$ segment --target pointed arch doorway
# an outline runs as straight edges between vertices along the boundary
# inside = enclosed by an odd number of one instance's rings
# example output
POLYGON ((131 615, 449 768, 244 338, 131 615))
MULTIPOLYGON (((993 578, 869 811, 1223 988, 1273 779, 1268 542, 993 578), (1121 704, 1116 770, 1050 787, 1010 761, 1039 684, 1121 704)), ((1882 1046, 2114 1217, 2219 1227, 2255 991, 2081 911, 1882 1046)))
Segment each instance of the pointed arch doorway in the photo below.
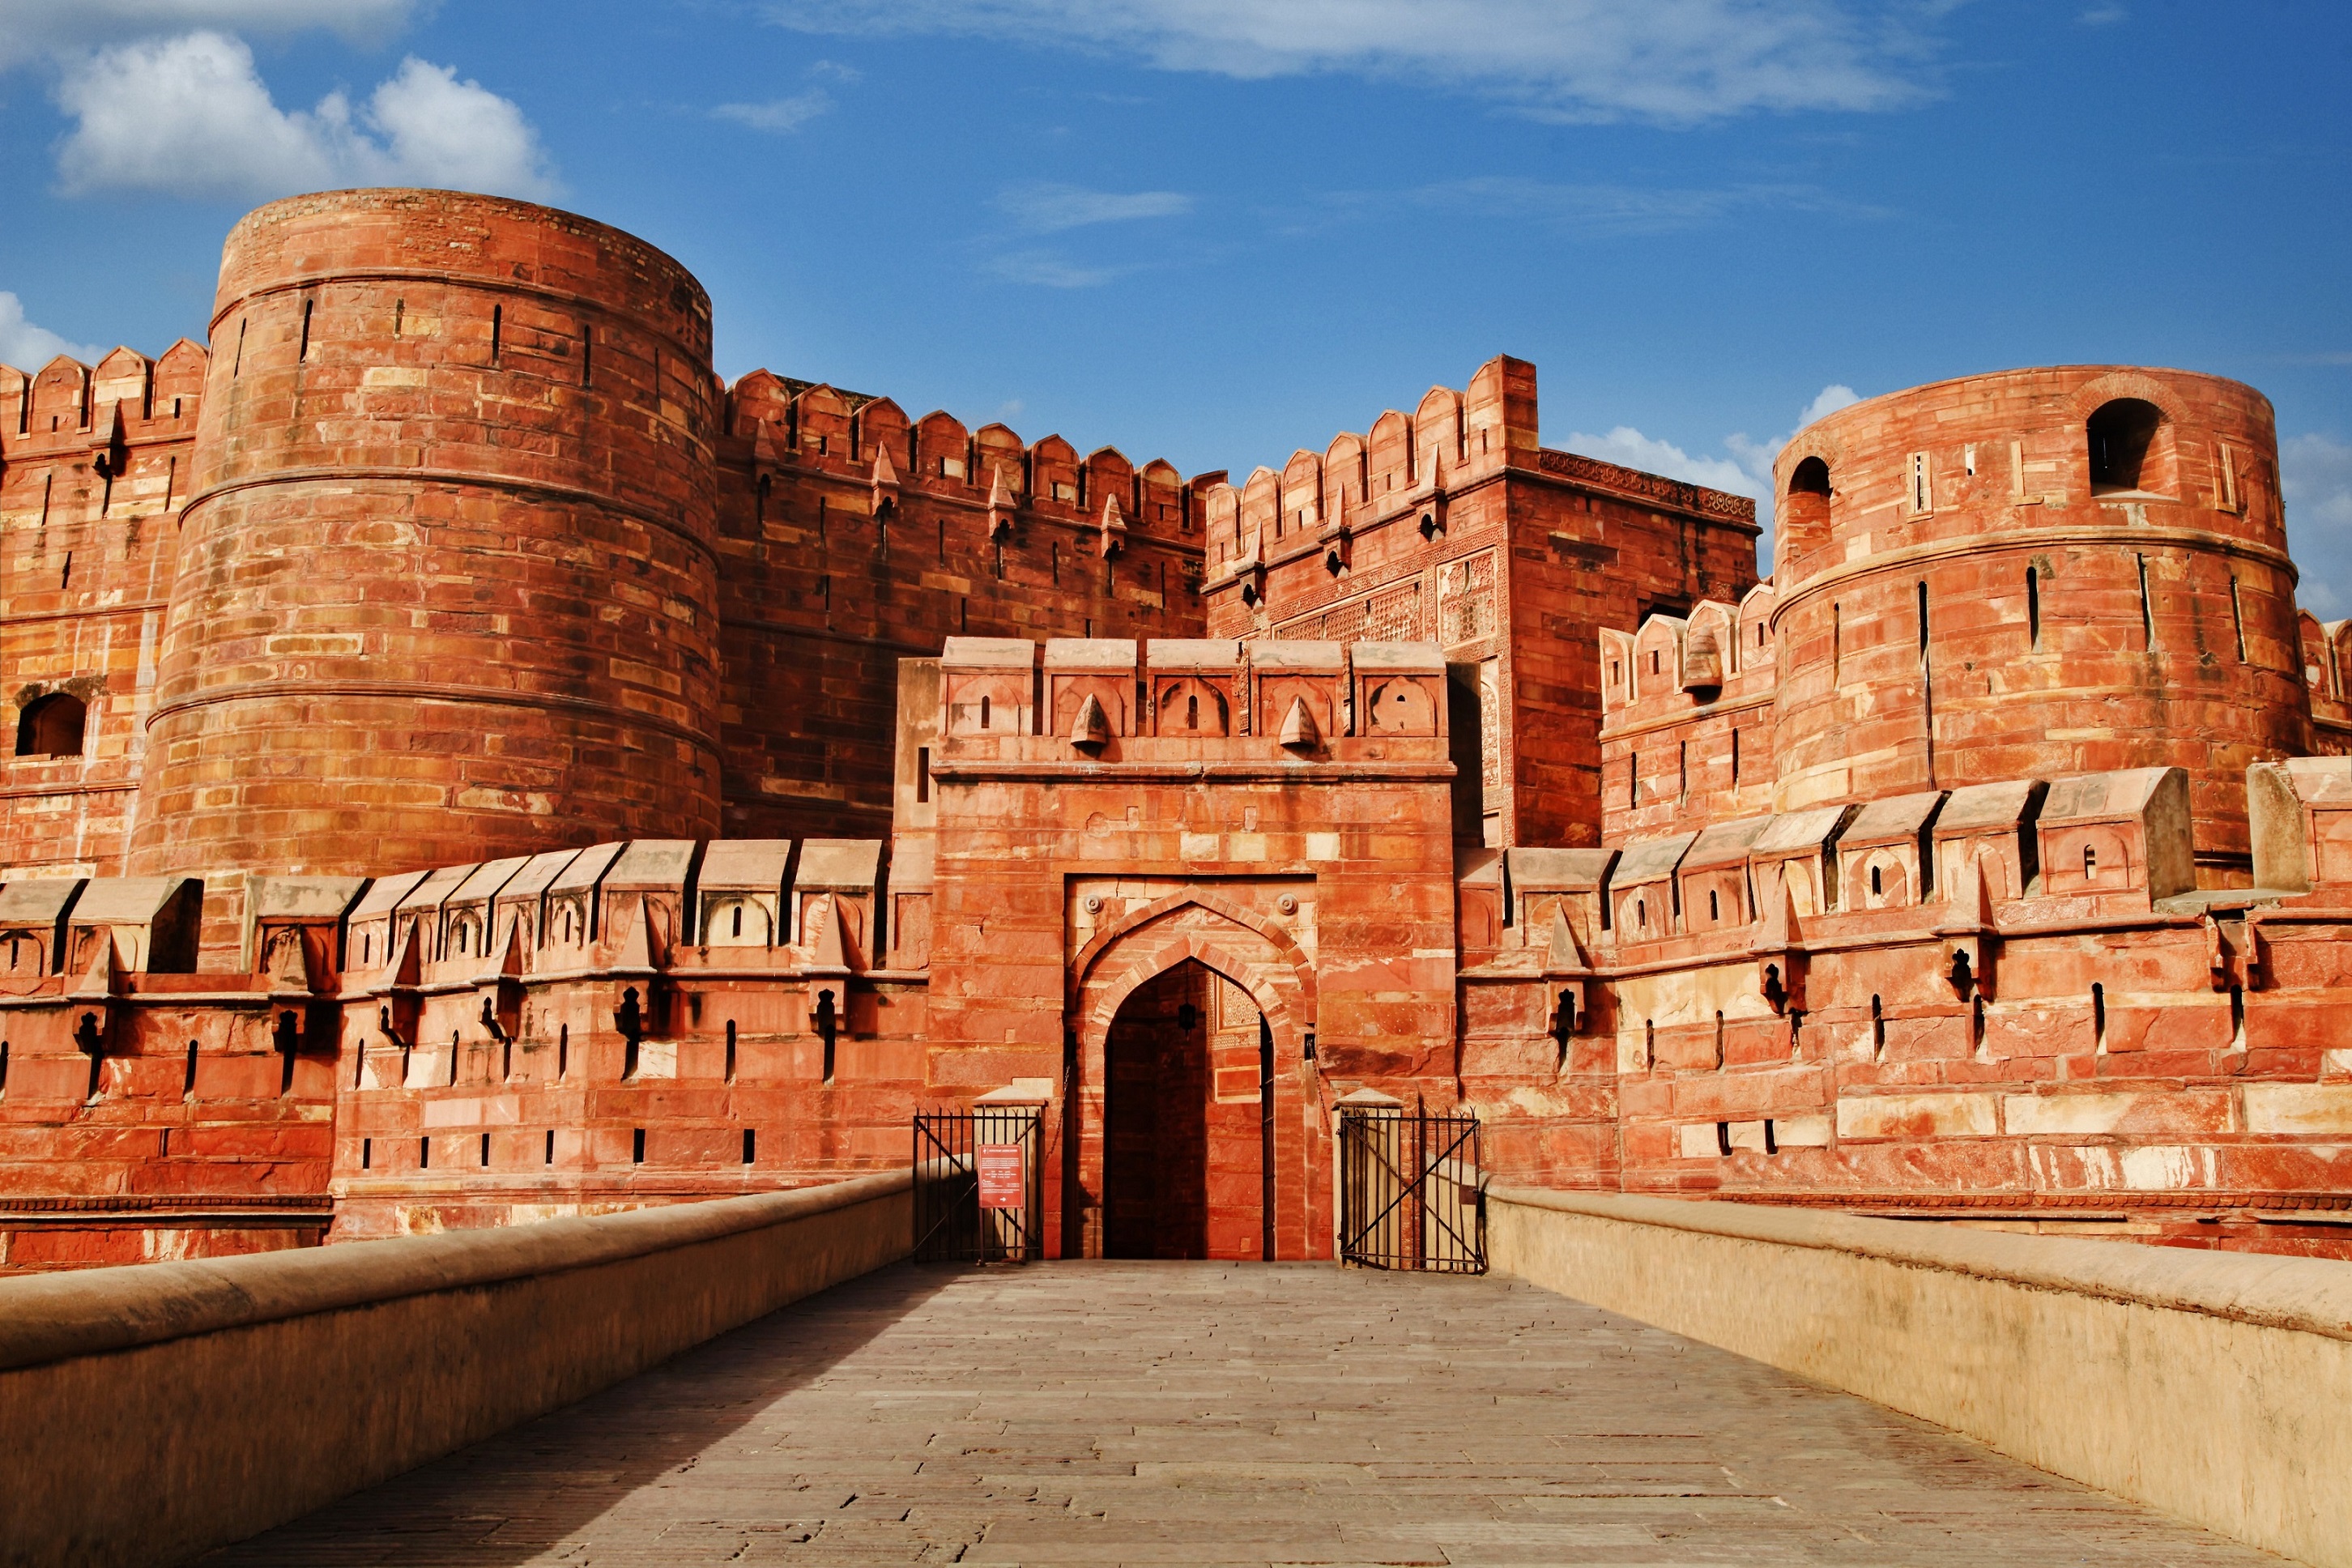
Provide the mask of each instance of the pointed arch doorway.
POLYGON ((1317 991, 1313 963, 1279 919, 1224 889, 1193 884, 1135 906, 1097 931, 1072 957, 1066 1002, 1070 1058, 1063 1138, 1063 1192, 1055 1256, 1303 1259, 1329 1257, 1329 1135, 1311 1048, 1317 991))
POLYGON ((1186 959, 1130 993, 1108 1026, 1104 1061, 1103 1257, 1119 1258, 1269 1260, 1275 1257, 1274 1045, 1271 1027, 1246 990, 1195 959, 1186 959))

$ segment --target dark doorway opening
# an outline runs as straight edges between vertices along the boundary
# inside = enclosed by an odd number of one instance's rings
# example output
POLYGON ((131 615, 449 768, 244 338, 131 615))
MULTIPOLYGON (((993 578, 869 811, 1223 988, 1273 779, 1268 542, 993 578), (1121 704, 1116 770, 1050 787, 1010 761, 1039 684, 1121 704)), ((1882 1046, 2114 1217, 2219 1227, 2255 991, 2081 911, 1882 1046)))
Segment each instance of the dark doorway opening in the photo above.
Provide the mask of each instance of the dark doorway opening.
POLYGON ((2136 398, 2118 398, 2106 403, 2093 413, 2086 423, 2093 490, 2137 492, 2155 489, 2151 458, 2164 423, 2161 410, 2154 405, 2136 398))
POLYGON ((87 709, 81 699, 62 691, 43 697, 26 706, 20 716, 16 755, 26 757, 77 757, 83 752, 87 709))
POLYGON ((1253 1259, 1272 1258, 1273 1054, 1271 1030, 1244 990, 1195 961, 1187 961, 1140 987, 1129 997, 1109 1028, 1106 1049, 1103 1256, 1115 1258, 1253 1259))

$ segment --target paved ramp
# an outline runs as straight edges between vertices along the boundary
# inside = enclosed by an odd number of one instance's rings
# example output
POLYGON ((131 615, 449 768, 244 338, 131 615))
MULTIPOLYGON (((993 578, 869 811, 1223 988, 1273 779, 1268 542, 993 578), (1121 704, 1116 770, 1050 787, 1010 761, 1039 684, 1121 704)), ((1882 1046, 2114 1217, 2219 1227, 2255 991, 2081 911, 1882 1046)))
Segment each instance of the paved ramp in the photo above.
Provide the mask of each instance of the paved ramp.
POLYGON ((207 1560, 253 1564, 1161 1563, 2255 1564, 2280 1561, 2042 1473, 1863 1401, 1508 1280, 1370 1275, 1325 1266, 1106 1263, 959 1273, 903 1266, 811 1299, 609 1392, 207 1560))

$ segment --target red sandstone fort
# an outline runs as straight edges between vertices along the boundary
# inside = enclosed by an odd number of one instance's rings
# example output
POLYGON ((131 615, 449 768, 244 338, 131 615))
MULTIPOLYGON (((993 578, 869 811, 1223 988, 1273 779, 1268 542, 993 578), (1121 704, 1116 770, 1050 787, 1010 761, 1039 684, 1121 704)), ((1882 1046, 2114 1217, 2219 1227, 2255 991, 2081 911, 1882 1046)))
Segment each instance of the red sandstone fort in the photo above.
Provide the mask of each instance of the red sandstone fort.
POLYGON ((2352 640, 2295 607, 2269 404, 2241 384, 2178 371, 2075 365, 1967 377, 1866 401, 1805 428, 1777 460, 1775 570, 1759 582, 1751 502, 1540 446, 1535 367, 1508 357, 1236 483, 767 373, 718 379, 703 289, 650 245, 568 214, 449 193, 365 190, 266 205, 229 235, 208 342, 0 374, 0 699, 14 742, 0 822, 0 1265, 16 1270, 247 1251, 798 1186, 908 1163, 912 1112, 983 1100, 1043 1104, 1048 1255, 1315 1258, 1332 1250, 1334 1107, 1395 1102, 1475 1110, 1494 1177, 2199 1245, 2352 1257, 2352 640))

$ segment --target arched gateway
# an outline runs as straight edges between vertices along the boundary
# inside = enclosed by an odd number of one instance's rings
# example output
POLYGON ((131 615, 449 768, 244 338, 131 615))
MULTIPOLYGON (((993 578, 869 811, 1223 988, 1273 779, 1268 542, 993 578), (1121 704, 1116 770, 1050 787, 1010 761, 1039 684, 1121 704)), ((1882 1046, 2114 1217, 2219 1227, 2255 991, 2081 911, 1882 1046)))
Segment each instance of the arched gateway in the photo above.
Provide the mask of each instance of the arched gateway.
POLYGON ((1148 902, 1102 929, 1078 951, 1071 968, 1070 1016, 1076 1049, 1063 1129, 1072 1164, 1065 1226, 1090 1256, 1271 1258, 1305 1255, 1309 1165, 1322 1151, 1320 1085, 1304 1047, 1316 1012, 1313 967, 1283 924, 1203 888, 1189 887, 1148 902))
POLYGON ((944 1095, 1012 1089, 1044 1101, 1045 1255, 1308 1258, 1331 1255, 1330 1107, 1341 1095, 1450 1068, 1454 984, 1454 769, 1444 731, 1445 665, 1431 645, 1261 643, 1244 668, 1234 644, 1084 639, 1038 645, 1004 639, 952 638, 932 672, 910 661, 902 693, 902 817, 893 867, 930 867, 927 1081, 944 1095), (1229 733, 1202 735, 1184 699, 1200 684, 1233 694, 1229 733), (1356 721, 1378 700, 1381 726, 1356 721))

